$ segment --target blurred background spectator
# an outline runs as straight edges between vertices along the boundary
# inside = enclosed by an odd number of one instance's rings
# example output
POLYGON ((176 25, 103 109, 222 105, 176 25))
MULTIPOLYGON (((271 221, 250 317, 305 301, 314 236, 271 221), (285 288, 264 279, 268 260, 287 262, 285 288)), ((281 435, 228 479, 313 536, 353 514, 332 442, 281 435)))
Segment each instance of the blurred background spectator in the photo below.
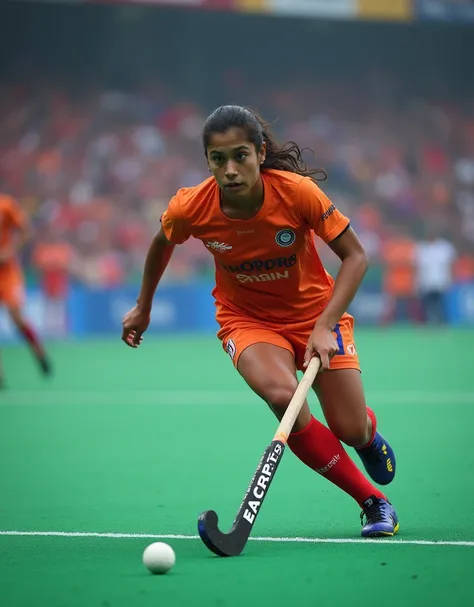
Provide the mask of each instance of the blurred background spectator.
POLYGON ((417 284, 422 310, 422 320, 431 324, 444 324, 447 319, 445 307, 445 298, 453 282, 453 265, 456 258, 456 250, 450 242, 438 236, 437 231, 427 226, 426 237, 417 244, 415 252, 415 264, 417 272, 417 284))
MULTIPOLYGON (((234 13, 137 6, 74 6, 15 3, 3 7, 0 43, 0 189, 17 197, 33 219, 34 238, 24 252, 23 262, 31 285, 39 284, 49 303, 51 323, 58 316, 54 302, 65 298, 71 283, 110 288, 139 281, 146 249, 170 197, 179 187, 193 185, 209 176, 199 136, 206 115, 221 103, 247 104, 269 118, 280 140, 293 139, 315 152, 305 152, 308 163, 325 168, 330 178, 321 186, 350 217, 371 258, 367 284, 379 285, 387 297, 382 322, 443 320, 436 293, 444 292, 452 282, 474 281, 474 80, 469 77, 474 49, 473 28, 441 23, 394 23, 285 18, 234 13), (426 225, 433 226, 439 240, 424 240, 426 225), (436 280, 430 278, 435 268, 441 268, 436 280)), ((199 242, 191 241, 176 249, 165 278, 169 282, 205 279, 213 275, 213 259, 199 242)), ((330 272, 337 269, 337 260, 328 248, 318 245, 330 272)))

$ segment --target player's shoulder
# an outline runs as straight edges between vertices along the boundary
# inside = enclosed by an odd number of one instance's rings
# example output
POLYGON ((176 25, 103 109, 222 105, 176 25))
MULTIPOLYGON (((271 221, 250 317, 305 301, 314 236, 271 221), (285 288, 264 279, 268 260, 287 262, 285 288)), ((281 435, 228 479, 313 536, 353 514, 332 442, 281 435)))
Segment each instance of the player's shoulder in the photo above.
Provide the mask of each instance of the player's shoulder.
POLYGON ((197 202, 202 202, 208 199, 214 195, 216 190, 218 187, 217 183, 213 177, 210 177, 195 186, 181 188, 176 192, 175 197, 182 207, 184 209, 191 207, 197 202))
POLYGON ((190 222, 198 221, 201 215, 207 215, 213 204, 218 188, 217 183, 212 176, 195 186, 180 188, 173 198, 174 205, 178 205, 181 215, 190 222))
POLYGON ((292 209, 293 212, 299 212, 301 204, 321 197, 322 193, 319 187, 311 177, 302 175, 288 171, 276 170, 271 169, 264 172, 264 180, 267 185, 270 184, 271 189, 273 189, 273 195, 287 208, 292 209))
POLYGON ((300 186, 301 182, 310 178, 300 175, 300 174, 289 171, 273 169, 265 169, 262 173, 264 179, 268 180, 271 184, 278 188, 287 188, 296 190, 300 186))
POLYGON ((296 201, 298 195, 310 193, 314 194, 319 191, 319 187, 311 177, 288 171, 272 169, 263 171, 264 180, 268 181, 281 196, 288 198, 292 201, 296 201))

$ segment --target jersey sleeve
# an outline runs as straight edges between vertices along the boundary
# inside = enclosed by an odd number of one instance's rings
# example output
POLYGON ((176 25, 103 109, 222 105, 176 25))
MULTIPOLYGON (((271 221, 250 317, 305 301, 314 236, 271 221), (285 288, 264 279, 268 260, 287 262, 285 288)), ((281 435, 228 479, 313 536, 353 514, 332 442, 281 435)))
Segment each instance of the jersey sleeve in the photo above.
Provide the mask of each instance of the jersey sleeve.
POLYGON ((299 210, 303 218, 320 238, 325 242, 329 243, 341 234, 350 224, 350 220, 338 210, 331 201, 311 178, 307 177, 299 183, 297 197, 297 202, 299 210))
POLYGON ((170 201, 167 208, 161 216, 161 225, 167 240, 173 244, 182 244, 191 236, 189 223, 186 219, 183 212, 181 204, 178 197, 174 196, 170 201))

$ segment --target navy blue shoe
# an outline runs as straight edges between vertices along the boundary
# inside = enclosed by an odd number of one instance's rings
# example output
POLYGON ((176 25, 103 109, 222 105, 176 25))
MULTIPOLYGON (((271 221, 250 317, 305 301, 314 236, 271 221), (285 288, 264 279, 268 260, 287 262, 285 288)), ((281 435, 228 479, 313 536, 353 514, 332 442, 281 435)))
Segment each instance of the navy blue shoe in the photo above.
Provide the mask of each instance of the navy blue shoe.
POLYGON ((399 529, 399 522, 398 517, 392 505, 386 500, 372 496, 364 502, 361 514, 361 523, 363 526, 361 533, 362 537, 389 537, 395 535, 399 529))
POLYGON ((364 448, 356 450, 367 472, 375 483, 382 485, 386 485, 392 482, 394 478, 396 469, 396 460, 394 451, 388 443, 379 432, 376 432, 373 440, 371 444, 364 448))

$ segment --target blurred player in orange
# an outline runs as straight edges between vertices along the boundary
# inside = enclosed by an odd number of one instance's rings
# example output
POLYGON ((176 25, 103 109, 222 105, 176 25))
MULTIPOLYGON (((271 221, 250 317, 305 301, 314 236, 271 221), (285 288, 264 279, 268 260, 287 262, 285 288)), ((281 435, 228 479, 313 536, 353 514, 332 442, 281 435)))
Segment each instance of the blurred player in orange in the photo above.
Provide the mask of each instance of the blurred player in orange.
POLYGON ((304 370, 313 355, 321 358, 323 372, 319 373, 313 385, 329 427, 315 420, 305 402, 288 440, 288 446, 301 461, 352 496, 362 508, 363 536, 384 536, 396 534, 399 526, 397 514, 385 495, 368 480, 348 455, 340 441, 355 448, 369 474, 376 483, 386 485, 394 479, 395 456, 389 444, 378 432, 375 414, 366 405, 353 333, 353 318, 346 311, 367 270, 367 256, 349 221, 319 188, 313 176, 325 172, 307 169, 297 144, 278 145, 262 120, 253 112, 239 106, 223 106, 210 115, 204 127, 203 141, 207 162, 212 176, 198 186, 179 190, 162 216, 160 229, 152 242, 146 259, 142 285, 137 304, 124 318, 122 338, 127 345, 137 348, 149 323, 154 292, 175 248, 192 236, 202 241, 215 258, 216 285, 213 291, 217 306, 218 336, 236 368, 252 390, 266 402, 280 420, 297 386, 297 369, 304 370), (343 261, 335 281, 326 271, 316 251, 315 234, 321 237, 343 261))
MULTIPOLYGON (((0 193, 0 305, 6 306, 10 317, 20 333, 30 346, 44 374, 49 374, 51 370, 50 363, 40 342, 35 332, 25 317, 22 311, 24 300, 24 278, 17 257, 17 253, 29 237, 29 228, 27 218, 16 201, 12 197, 0 193)), ((4 385, 3 372, 0 366, 0 387, 4 385)))

